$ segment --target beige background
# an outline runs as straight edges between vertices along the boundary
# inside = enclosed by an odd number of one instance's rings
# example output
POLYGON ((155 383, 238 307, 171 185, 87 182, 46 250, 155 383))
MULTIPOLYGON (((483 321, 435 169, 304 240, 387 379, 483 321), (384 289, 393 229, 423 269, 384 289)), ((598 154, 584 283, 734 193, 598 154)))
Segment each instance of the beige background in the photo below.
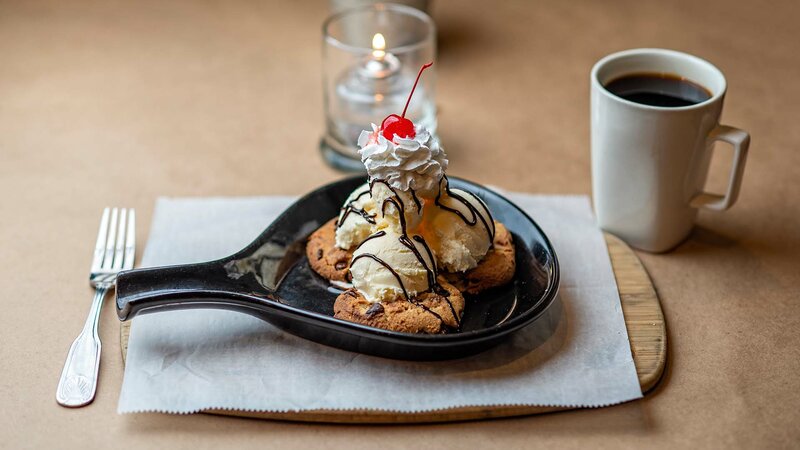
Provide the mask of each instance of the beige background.
MULTIPOLYGON (((436 2, 432 13, 439 26, 438 93, 441 137, 451 159, 451 173, 511 189, 544 193, 589 193, 588 73, 593 62, 610 51, 655 45, 691 52, 716 63, 728 77, 729 91, 723 122, 748 129, 754 136, 739 204, 725 214, 700 213, 698 229, 689 241, 668 255, 640 255, 662 298, 670 339, 669 371, 658 389, 643 400, 615 407, 506 420, 425 426, 338 426, 256 421, 208 416, 116 415, 122 373, 117 322, 110 301, 102 316, 103 359, 97 400, 90 407, 70 411, 56 406, 53 394, 66 352, 87 313, 91 294, 86 279, 100 209, 108 204, 138 208, 140 250, 144 247, 155 196, 299 194, 342 175, 324 166, 315 149, 322 129, 319 28, 328 8, 325 2, 0 2, 0 292, 0 447, 211 447, 234 444, 243 447, 455 448, 484 447, 672 447, 676 445, 789 447, 799 440, 800 309, 796 306, 800 284, 800 124, 800 7, 797 2, 661 1, 436 2)), ((721 187, 731 153, 722 147, 710 184, 721 187)))

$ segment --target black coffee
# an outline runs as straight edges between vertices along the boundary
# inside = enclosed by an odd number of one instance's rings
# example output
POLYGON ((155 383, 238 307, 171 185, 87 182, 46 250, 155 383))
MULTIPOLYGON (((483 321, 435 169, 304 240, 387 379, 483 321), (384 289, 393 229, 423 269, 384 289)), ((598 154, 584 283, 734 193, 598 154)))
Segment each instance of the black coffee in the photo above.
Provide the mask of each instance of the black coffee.
POLYGON ((711 92, 704 87, 687 79, 672 74, 650 73, 636 73, 617 78, 607 83, 604 87, 613 94, 630 101, 647 105, 663 107, 680 107, 693 105, 706 101, 712 97, 711 92))

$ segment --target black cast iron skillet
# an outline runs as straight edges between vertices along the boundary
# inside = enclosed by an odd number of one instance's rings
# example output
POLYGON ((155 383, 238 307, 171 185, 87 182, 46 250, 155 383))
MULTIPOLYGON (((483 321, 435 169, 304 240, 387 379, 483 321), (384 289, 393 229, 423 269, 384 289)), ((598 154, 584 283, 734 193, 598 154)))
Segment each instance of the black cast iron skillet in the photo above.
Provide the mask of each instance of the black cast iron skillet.
POLYGON ((500 221, 512 232, 516 249, 516 273, 512 283, 467 299, 461 331, 453 334, 421 335, 388 331, 333 318, 333 303, 340 291, 310 270, 304 249, 306 237, 321 225, 337 215, 340 207, 351 192, 366 180, 362 177, 354 177, 323 186, 300 199, 275 220, 254 242, 232 256, 205 263, 131 270, 119 273, 116 289, 117 313, 122 322, 139 314, 187 308, 215 308, 237 311, 261 318, 290 333, 324 344, 352 351, 391 358, 413 360, 439 360, 457 358, 477 353, 496 345, 510 334, 536 321, 552 303, 558 289, 559 267, 556 255, 548 239, 534 221, 515 205, 500 195, 481 186, 461 179, 450 178, 451 187, 470 190, 486 202, 496 220, 500 221))

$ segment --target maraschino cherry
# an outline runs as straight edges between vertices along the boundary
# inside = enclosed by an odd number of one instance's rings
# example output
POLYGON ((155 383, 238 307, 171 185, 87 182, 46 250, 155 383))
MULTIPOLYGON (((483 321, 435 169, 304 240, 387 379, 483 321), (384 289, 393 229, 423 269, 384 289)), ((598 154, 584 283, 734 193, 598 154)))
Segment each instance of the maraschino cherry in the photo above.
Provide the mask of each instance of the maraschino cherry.
POLYGON ((424 70, 433 65, 433 61, 422 66, 419 72, 408 98, 401 116, 393 114, 386 117, 381 124, 381 132, 386 139, 393 140, 395 135, 401 138, 414 138, 416 134, 413 122, 405 117, 406 112, 421 75, 424 70))

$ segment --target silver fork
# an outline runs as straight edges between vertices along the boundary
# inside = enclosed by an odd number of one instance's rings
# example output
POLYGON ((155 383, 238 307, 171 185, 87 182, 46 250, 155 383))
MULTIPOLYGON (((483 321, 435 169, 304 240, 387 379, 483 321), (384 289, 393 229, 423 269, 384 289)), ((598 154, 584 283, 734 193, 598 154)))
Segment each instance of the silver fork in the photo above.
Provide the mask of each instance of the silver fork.
POLYGON ((89 314, 81 332, 70 347, 57 389, 56 399, 59 404, 69 407, 79 407, 91 403, 95 397, 101 349, 101 345, 97 330, 100 312, 106 293, 114 287, 117 275, 122 270, 132 269, 135 256, 135 210, 104 208, 90 272, 90 283, 96 290, 89 314))

